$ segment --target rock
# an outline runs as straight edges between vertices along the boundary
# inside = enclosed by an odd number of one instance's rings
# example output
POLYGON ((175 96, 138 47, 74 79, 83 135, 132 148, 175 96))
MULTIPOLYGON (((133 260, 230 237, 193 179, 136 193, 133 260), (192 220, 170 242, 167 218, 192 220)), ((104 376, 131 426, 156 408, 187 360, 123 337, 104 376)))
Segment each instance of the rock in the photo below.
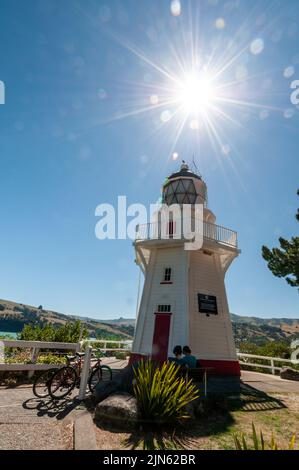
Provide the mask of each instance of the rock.
POLYGON ((95 421, 102 421, 111 424, 116 424, 119 426, 126 428, 132 428, 137 424, 139 420, 137 404, 136 398, 131 395, 127 393, 116 393, 111 395, 96 406, 95 415, 95 421))
MULTIPOLYGON (((133 390, 134 372, 132 365, 126 367, 114 377, 112 381, 108 382, 100 382, 96 385, 94 393, 95 401, 99 403, 113 393, 120 392, 125 392, 129 394, 133 394, 133 390)), ((137 367, 135 362, 134 367, 137 367)))
POLYGON ((94 391, 94 395, 96 403, 102 402, 106 398, 113 393, 117 392, 117 391, 119 387, 119 382, 115 380, 113 380, 109 382, 99 382, 96 386, 94 391))
POLYGON ((283 379, 299 381, 299 371, 288 367, 286 367, 282 369, 280 373, 280 377, 283 379))

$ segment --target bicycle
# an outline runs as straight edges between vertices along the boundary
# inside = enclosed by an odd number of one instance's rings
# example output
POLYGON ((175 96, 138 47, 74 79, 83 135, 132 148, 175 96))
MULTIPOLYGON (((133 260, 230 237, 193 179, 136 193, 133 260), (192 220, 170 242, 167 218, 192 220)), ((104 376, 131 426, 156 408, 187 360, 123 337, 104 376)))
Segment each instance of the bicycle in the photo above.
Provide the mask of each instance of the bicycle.
POLYGON ((34 382, 33 385, 33 392, 36 397, 41 398, 45 398, 50 395, 49 394, 49 382, 52 377, 52 376, 57 370, 56 368, 52 368, 46 370, 42 372, 36 377, 34 382))
MULTIPOLYGON (((56 370, 51 376, 47 384, 49 395, 54 399, 61 399, 67 396, 76 386, 80 387, 80 378, 83 360, 85 353, 78 352, 73 356, 67 356, 68 365, 56 370)), ((106 382, 112 380, 112 371, 109 366, 101 365, 101 360, 99 357, 93 367, 91 368, 88 381, 88 386, 91 393, 92 393, 99 382, 106 382)))

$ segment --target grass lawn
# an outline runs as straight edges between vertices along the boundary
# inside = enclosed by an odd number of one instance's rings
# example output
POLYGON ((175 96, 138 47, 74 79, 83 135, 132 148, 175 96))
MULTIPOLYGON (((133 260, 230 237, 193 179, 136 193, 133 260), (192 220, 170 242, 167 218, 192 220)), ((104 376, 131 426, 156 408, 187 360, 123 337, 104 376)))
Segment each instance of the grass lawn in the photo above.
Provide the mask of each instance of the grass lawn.
POLYGON ((298 438, 295 448, 299 450, 299 394, 271 394, 271 398, 265 394, 249 395, 229 398, 223 403, 217 405, 204 415, 191 422, 186 423, 184 427, 170 432, 165 431, 141 430, 130 433, 104 426, 96 426, 98 448, 110 450, 123 449, 161 448, 168 449, 231 450, 235 449, 233 437, 234 432, 239 435, 242 432, 248 435, 247 441, 250 446, 252 442, 251 433, 251 427, 253 421, 258 432, 262 429, 266 442, 270 442, 272 431, 275 435, 279 448, 287 449, 293 434, 297 434, 298 438))

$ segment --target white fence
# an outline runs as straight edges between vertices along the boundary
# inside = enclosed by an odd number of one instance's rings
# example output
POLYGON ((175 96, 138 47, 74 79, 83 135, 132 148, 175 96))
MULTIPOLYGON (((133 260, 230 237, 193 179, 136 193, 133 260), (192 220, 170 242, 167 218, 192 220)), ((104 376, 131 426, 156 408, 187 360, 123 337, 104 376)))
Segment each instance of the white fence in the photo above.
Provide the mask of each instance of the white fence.
MULTIPOLYGON (((0 343, 0 371, 37 371, 46 370, 50 368, 60 367, 62 365, 52 364, 44 364, 38 363, 38 356, 42 350, 63 351, 72 351, 74 352, 82 350, 82 346, 98 346, 102 352, 123 352, 130 353, 132 346, 132 340, 117 341, 103 340, 85 340, 78 343, 69 343, 30 341, 14 340, 2 340, 0 343), (5 348, 9 348, 30 349, 30 358, 28 363, 19 363, 5 362, 5 348), (3 350, 1 355, 1 345, 3 350)), ((269 370, 274 376, 276 371, 280 371, 282 367, 276 363, 292 365, 299 364, 299 360, 293 360, 274 357, 256 355, 244 353, 237 353, 240 365, 252 368, 259 368, 269 370), (268 364, 254 362, 255 359, 262 360, 268 364)))
POLYGON ((98 345, 100 350, 103 352, 115 351, 116 352, 130 352, 132 348, 133 341, 131 340, 113 341, 107 340, 103 340, 97 339, 99 340, 84 340, 80 342, 81 347, 84 345, 89 345, 94 346, 98 345), (115 347, 110 347, 110 345, 115 345, 115 347), (106 346, 109 345, 109 347, 106 346))
POLYGON ((274 364, 278 362, 292 365, 299 364, 298 360, 296 361, 288 359, 276 358, 278 357, 260 356, 251 354, 243 353, 237 353, 238 357, 241 359, 239 362, 241 366, 243 365, 248 367, 252 367, 256 368, 256 367, 265 369, 270 370, 273 375, 275 375, 275 371, 281 371, 282 368, 274 364), (249 361, 255 359, 261 359, 270 363, 268 364, 261 364, 249 361))
POLYGON ((99 349, 103 352, 109 352, 113 351, 118 352, 130 352, 132 345, 132 341, 130 340, 117 341, 103 340, 87 340, 76 343, 48 342, 15 340, 0 340, 0 371, 39 371, 61 367, 61 364, 46 364, 38 363, 38 357, 42 350, 61 351, 71 351, 75 352, 81 350, 83 345, 86 346, 93 345, 99 345, 99 349), (30 359, 25 363, 21 363, 5 362, 5 348, 15 348, 27 350, 30 349, 30 359), (1 344, 3 351, 1 355, 1 344), (115 345, 115 347, 110 347, 111 345, 115 345))
POLYGON ((53 350, 58 351, 62 350, 67 351, 80 351, 80 343, 45 342, 37 341, 8 340, 1 340, 0 345, 2 345, 3 352, 0 356, 0 371, 37 371, 46 370, 50 368, 61 367, 61 365, 53 364, 41 364, 37 363, 38 357, 41 350, 53 350), (30 362, 26 363, 5 363, 5 348, 11 348, 30 349, 30 362))

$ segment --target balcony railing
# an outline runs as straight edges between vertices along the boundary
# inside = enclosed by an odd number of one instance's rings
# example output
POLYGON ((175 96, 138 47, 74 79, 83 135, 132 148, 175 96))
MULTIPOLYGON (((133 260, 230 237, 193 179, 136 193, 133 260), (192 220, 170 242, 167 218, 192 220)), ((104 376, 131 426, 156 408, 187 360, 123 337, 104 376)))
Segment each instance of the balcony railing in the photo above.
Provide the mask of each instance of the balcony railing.
MULTIPOLYGON (((180 239, 187 240, 183 233, 182 227, 175 222, 162 223, 160 222, 156 222, 152 223, 144 224, 136 226, 136 241, 154 240, 171 239, 180 239)), ((202 230, 204 239, 218 242, 222 244, 237 248, 238 245, 236 232, 227 228, 207 222, 200 223, 200 229, 202 230)))

